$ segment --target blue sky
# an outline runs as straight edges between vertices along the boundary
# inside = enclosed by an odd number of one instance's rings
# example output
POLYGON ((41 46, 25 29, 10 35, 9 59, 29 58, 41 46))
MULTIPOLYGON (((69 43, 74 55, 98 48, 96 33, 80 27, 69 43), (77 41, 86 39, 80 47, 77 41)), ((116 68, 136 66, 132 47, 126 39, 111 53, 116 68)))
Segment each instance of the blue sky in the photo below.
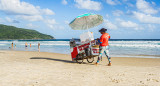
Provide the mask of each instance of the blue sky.
POLYGON ((10 25, 22 28, 31 29, 33 29, 39 31, 39 32, 51 35, 58 39, 73 38, 79 38, 79 35, 85 32, 86 32, 86 30, 82 31, 83 30, 72 30, 68 25, 73 19, 79 15, 87 13, 90 13, 102 15, 104 20, 103 24, 100 25, 96 27, 90 29, 88 29, 94 33, 94 37, 97 38, 101 35, 98 31, 100 28, 104 27, 108 29, 108 33, 110 34, 112 39, 160 39, 160 0, 0 0, 0 24, 10 25))

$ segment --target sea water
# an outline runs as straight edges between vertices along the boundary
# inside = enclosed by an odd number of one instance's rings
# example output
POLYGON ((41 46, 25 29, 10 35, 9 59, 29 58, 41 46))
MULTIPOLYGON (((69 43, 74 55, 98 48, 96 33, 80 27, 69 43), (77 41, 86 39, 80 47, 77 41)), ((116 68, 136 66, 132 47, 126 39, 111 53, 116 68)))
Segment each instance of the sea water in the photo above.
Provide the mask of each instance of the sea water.
MULTIPOLYGON (((109 41, 109 45, 110 49, 109 48, 110 56, 113 57, 134 57, 151 58, 160 58, 160 39, 112 39, 109 41)), ((43 52, 51 52, 55 53, 70 54, 70 52, 69 39, 60 39, 56 40, 54 39, 52 40, 0 40, 0 50, 9 50, 26 51, 38 51, 38 43, 40 43, 40 51, 43 52), (14 47, 12 50, 11 45, 12 41, 14 45, 14 47), (27 48, 25 48, 25 43, 29 44, 27 48), (30 48, 30 44, 31 42, 31 46, 30 48), (15 46, 16 44, 16 48, 15 46)))

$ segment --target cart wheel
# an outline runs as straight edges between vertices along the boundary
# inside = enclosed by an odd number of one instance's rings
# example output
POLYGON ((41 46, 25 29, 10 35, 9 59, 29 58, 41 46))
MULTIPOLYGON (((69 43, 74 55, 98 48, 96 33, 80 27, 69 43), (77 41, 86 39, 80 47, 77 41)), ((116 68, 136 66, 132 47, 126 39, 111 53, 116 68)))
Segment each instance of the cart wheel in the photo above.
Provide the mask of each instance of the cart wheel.
POLYGON ((92 63, 94 61, 94 57, 88 57, 87 59, 88 63, 92 63))
POLYGON ((78 54, 76 57, 76 62, 80 64, 83 63, 84 58, 83 54, 78 54))

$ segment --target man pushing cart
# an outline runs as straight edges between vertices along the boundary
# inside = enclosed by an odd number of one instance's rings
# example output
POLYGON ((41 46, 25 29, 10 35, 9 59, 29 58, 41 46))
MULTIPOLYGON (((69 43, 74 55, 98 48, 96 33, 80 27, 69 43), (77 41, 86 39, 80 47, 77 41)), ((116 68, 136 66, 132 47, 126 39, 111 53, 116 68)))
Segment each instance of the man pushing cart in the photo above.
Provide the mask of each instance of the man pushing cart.
POLYGON ((101 35, 100 39, 98 39, 99 44, 100 43, 99 49, 99 53, 97 61, 95 64, 98 65, 99 62, 101 58, 103 53, 105 53, 106 57, 107 57, 109 62, 108 66, 111 66, 111 57, 109 57, 109 43, 108 42, 110 38, 110 36, 107 32, 106 34, 107 29, 103 28, 98 31, 103 35, 101 35))
MULTIPOLYGON (((100 40, 100 49, 101 53, 99 53, 99 45, 97 41, 98 40, 94 40, 93 33, 88 31, 88 32, 81 35, 80 37, 80 41, 79 41, 72 39, 70 42, 71 54, 73 62, 75 59, 77 63, 83 63, 83 60, 86 59, 87 59, 88 62, 91 63, 94 61, 94 57, 97 56, 98 56, 98 59, 96 64, 98 64, 101 56, 103 56, 100 54, 104 52, 107 53, 108 51, 108 49, 104 48, 103 44, 107 43, 110 36, 108 36, 110 34, 107 35, 108 37, 108 39, 105 40, 100 40)), ((73 30, 85 30, 99 25, 103 23, 103 17, 101 15, 91 14, 84 14, 82 15, 81 15, 75 18, 69 25, 73 30)), ((111 62, 110 59, 109 54, 106 54, 108 58, 109 62, 109 64, 107 65, 111 66, 111 62)), ((106 36, 107 32, 102 35, 106 36)), ((105 37, 100 37, 103 38, 105 37)), ((107 46, 109 45, 104 45, 107 46)))

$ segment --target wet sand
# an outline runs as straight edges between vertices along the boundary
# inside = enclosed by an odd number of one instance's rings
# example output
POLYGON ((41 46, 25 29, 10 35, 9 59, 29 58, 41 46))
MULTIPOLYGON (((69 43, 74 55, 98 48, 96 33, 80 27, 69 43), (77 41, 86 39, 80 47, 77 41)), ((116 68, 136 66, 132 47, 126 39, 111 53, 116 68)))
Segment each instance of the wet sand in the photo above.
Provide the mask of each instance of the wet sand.
POLYGON ((160 59, 142 58, 130 58, 116 57, 112 57, 112 66, 107 66, 108 62, 106 58, 104 57, 103 56, 103 61, 100 61, 100 65, 96 66, 94 64, 97 59, 96 57, 94 63, 89 64, 85 59, 85 64, 78 64, 74 62, 71 61, 71 59, 70 55, 42 52, 19 51, 0 51, 0 86, 159 86, 160 84, 160 59))

